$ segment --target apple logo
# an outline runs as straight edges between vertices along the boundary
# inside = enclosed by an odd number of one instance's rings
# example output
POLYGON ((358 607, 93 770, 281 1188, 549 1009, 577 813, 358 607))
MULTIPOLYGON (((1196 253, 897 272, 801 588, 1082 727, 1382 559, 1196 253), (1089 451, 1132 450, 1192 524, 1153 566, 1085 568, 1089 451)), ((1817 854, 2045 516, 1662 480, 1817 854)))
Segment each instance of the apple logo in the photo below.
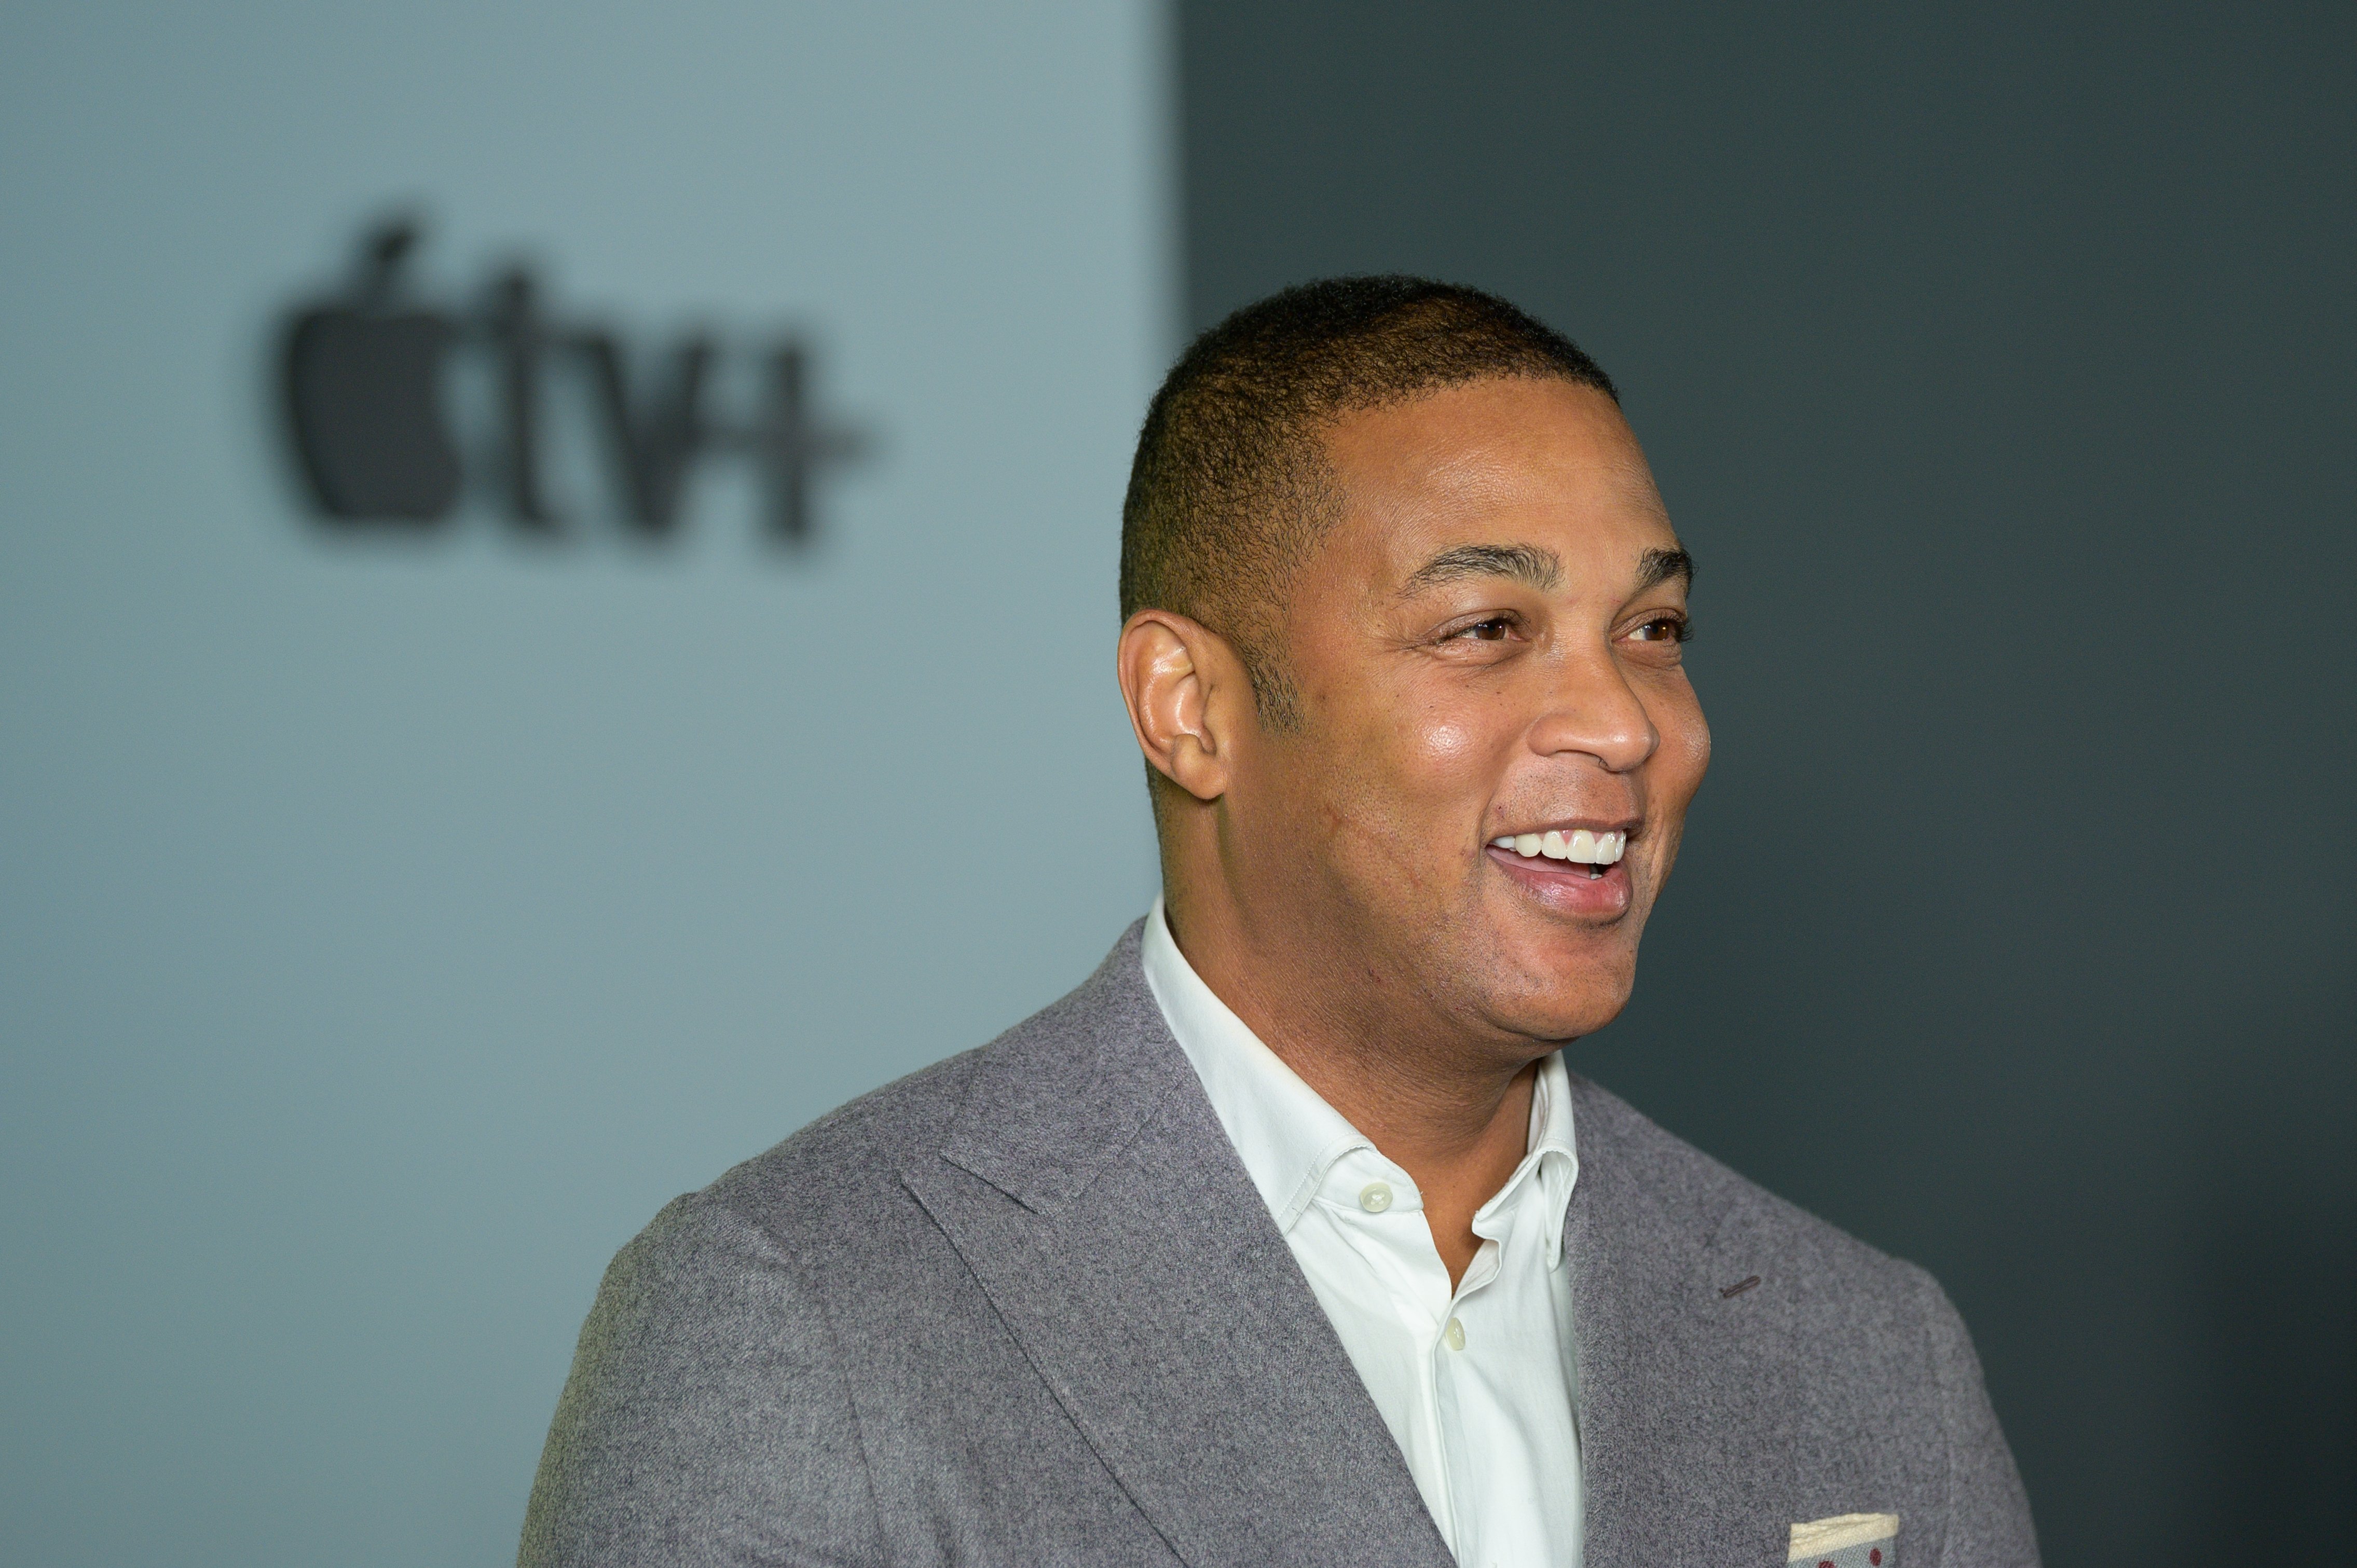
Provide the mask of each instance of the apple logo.
POLYGON ((551 315, 533 268, 511 263, 467 305, 430 306, 406 285, 420 228, 411 216, 379 222, 361 238, 349 283, 326 297, 297 301, 273 346, 283 424, 315 518, 340 532, 371 529, 419 533, 453 521, 469 479, 484 480, 516 532, 551 542, 573 533, 567 512, 552 502, 544 446, 551 413, 587 413, 612 479, 612 515, 624 530, 651 543, 677 536, 696 475, 713 456, 750 461, 766 499, 768 539, 791 549, 811 545, 819 532, 813 492, 828 469, 871 454, 866 432, 819 417, 806 342, 791 335, 758 346, 694 331, 658 349, 632 344, 611 326, 551 315), (493 421, 482 440, 462 439, 450 420, 453 391, 457 411, 493 421), (759 402, 733 417, 727 406, 749 392, 759 402), (447 374, 462 357, 468 365, 463 377, 447 374), (759 380, 726 372, 740 363, 759 380), (552 406, 546 392, 575 392, 552 406), (484 458, 478 474, 461 456, 484 458))
POLYGON ((441 368, 459 326, 447 314, 404 305, 399 293, 399 272, 417 236, 413 223, 393 220, 376 229, 363 242, 356 275, 346 296, 318 303, 296 315, 285 338, 282 370, 285 412, 302 473, 322 515, 347 521, 431 525, 452 514, 461 490, 460 463, 444 417, 441 368))

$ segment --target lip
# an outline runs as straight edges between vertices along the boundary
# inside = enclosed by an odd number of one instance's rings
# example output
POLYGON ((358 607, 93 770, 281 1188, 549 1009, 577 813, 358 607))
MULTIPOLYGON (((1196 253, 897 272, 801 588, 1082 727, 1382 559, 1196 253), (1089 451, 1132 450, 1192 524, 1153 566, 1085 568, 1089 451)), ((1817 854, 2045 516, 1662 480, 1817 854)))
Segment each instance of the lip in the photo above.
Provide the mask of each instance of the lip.
MULTIPOLYGON (((1632 890, 1627 856, 1605 868, 1602 875, 1590 875, 1591 866, 1577 863, 1529 859, 1486 843, 1481 853, 1524 894, 1553 912, 1580 919, 1609 921, 1625 915, 1631 908, 1632 890)), ((1559 828, 1585 827, 1591 831, 1632 832, 1636 824, 1597 824, 1580 821, 1559 828)))

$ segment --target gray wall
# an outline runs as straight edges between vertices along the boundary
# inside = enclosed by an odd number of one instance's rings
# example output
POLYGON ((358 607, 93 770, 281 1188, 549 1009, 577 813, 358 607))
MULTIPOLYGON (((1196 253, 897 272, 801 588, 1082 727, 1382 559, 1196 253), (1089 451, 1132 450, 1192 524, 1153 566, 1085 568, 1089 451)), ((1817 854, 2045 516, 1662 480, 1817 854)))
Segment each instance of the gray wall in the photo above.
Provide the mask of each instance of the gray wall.
MULTIPOLYGON (((0 1557, 13 1564, 481 1564, 511 1560, 537 1450, 600 1269, 653 1210, 853 1093, 986 1037, 1078 981, 1154 891, 1150 829, 1110 669, 1117 510, 1135 421, 1170 348, 1162 29, 1148 5, 272 5, 22 4, 0 18, 0 1557), (826 540, 802 559, 759 549, 750 488, 716 467, 669 547, 633 546, 585 463, 559 474, 575 532, 537 546, 479 507, 430 542, 329 539, 298 508, 264 399, 264 353, 283 306, 339 275, 357 227, 396 200, 427 213, 420 291, 458 297, 517 252, 537 256, 558 307, 616 320, 643 349, 701 320, 742 336, 808 330, 827 411, 874 430, 877 457, 822 492, 826 540)), ((550 412, 580 452, 581 409, 550 412)))
POLYGON ((1410 269, 1497 288, 1572 333, 1614 373, 1701 569, 1692 669, 1717 731, 1717 758, 1626 1018, 1575 1053, 1585 1069, 1740 1170, 1943 1276, 1975 1326, 2055 1564, 2197 1563, 2234 1549, 2319 1563, 2344 1556, 2357 1472, 2357 988, 2352 988, 2357 617, 2351 614, 2357 30, 2348 7, 2260 7, 1232 5, 1181 5, 1187 288, 1196 326, 1279 285, 1330 272, 1410 269))

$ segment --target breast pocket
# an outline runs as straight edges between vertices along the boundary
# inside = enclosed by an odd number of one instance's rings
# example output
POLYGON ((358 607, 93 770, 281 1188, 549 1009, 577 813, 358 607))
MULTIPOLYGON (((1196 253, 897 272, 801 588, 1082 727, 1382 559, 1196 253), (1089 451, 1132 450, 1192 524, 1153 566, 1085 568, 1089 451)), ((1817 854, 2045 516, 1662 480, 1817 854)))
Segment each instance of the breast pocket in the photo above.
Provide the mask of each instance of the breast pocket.
POLYGON ((1854 1513, 1791 1525, 1788 1568, 1897 1568, 1896 1540, 1900 1523, 1899 1516, 1890 1514, 1854 1513))

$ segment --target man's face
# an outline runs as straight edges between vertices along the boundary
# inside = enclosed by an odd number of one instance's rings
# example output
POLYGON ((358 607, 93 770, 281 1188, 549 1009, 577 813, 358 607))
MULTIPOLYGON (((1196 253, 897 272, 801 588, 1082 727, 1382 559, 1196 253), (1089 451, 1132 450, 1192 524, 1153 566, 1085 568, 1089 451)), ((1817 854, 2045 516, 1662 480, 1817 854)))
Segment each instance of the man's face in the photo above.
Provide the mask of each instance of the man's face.
POLYGON ((1340 517, 1300 571, 1285 626, 1286 663, 1301 699, 1298 729, 1261 729, 1240 753, 1228 799, 1230 865, 1263 886, 1249 899, 1340 955, 1374 987, 1480 1035, 1559 1041, 1602 1026, 1626 1004, 1640 934, 1675 855, 1685 811, 1708 763, 1708 732, 1681 660, 1688 585, 1684 556, 1637 442, 1609 398, 1558 381, 1491 379, 1346 418, 1326 443, 1343 503, 1340 517), (1609 856, 1615 834, 1626 846, 1610 864, 1550 857, 1551 833, 1573 854, 1609 856))

